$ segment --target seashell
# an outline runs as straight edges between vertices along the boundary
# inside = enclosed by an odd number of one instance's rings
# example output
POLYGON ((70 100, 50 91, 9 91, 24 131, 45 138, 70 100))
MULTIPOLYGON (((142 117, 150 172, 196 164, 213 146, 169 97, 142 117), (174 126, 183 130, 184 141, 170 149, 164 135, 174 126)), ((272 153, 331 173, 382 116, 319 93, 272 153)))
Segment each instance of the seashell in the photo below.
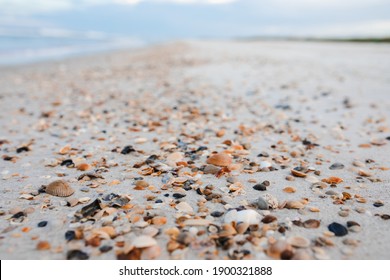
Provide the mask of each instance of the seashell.
POLYGON ((151 247, 157 245, 157 243, 155 239, 150 236, 146 235, 142 235, 137 237, 133 240, 132 245, 137 248, 144 248, 151 247))
POLYGON ((343 179, 338 177, 330 176, 332 177, 325 178, 320 181, 330 184, 337 184, 343 182, 343 179))
POLYGON ((143 180, 137 180, 135 184, 136 187, 143 188, 147 188, 149 185, 149 183, 143 180))
POLYGON ((308 219, 310 220, 305 220, 307 221, 303 222, 303 226, 306 228, 318 228, 320 225, 320 221, 318 220, 312 219, 308 219))
POLYGON ((250 223, 241 222, 243 223, 238 223, 235 228, 236 228, 237 233, 242 234, 244 234, 246 232, 250 225, 248 224, 250 223))
POLYGON ((307 239, 303 237, 299 236, 294 236, 292 237, 291 237, 287 240, 289 244, 290 244, 294 247, 301 248, 306 248, 310 246, 310 240, 307 239))
POLYGON ((76 168, 81 171, 86 171, 92 168, 91 167, 89 164, 85 163, 81 163, 79 164, 78 164, 76 168))
POLYGON ((152 220, 152 224, 157 226, 161 226, 167 223, 167 219, 166 217, 156 216, 157 217, 153 217, 152 220))
POLYGON ((176 163, 182 161, 184 157, 183 153, 179 152, 176 152, 169 154, 166 159, 168 165, 172 167, 176 167, 177 166, 176 163))
POLYGON ((356 160, 355 160, 351 163, 356 167, 365 167, 366 166, 363 162, 356 160))
POLYGON ((142 232, 143 235, 151 236, 152 237, 156 236, 159 232, 160 231, 156 228, 152 226, 147 226, 149 227, 144 228, 142 232))
POLYGON ((148 140, 149 139, 145 138, 139 137, 141 138, 136 138, 134 141, 134 143, 138 144, 142 144, 147 142, 148 140))
POLYGON ((307 175, 307 174, 297 170, 293 169, 292 168, 291 173, 292 175, 296 177, 306 177, 307 175))
POLYGON ((141 259, 146 260, 153 260, 157 258, 161 255, 162 250, 160 249, 162 248, 157 245, 153 246, 143 249, 141 255, 141 259))
POLYGON ((282 252, 287 251, 285 250, 290 250, 292 249, 290 244, 289 244, 284 240, 277 240, 277 241, 270 245, 269 246, 266 252, 267 252, 267 255, 275 259, 280 259, 281 257, 282 252))
POLYGON ((229 211, 225 214, 224 221, 225 223, 229 224, 232 222, 241 223, 239 222, 244 222, 249 224, 250 225, 257 224, 260 222, 260 218, 261 218, 260 214, 254 210, 248 209, 250 210, 244 210, 240 211, 234 210, 229 211))
POLYGON ((69 207, 73 207, 77 205, 79 203, 79 199, 72 197, 74 198, 70 198, 66 200, 67 204, 69 207))
POLYGON ((299 249, 301 250, 296 250, 292 259, 293 260, 310 260, 314 259, 312 257, 307 250, 305 250, 299 249))
POLYGON ((222 229, 220 233, 219 234, 220 237, 227 237, 232 236, 236 234, 237 234, 237 232, 235 228, 229 223, 230 224, 224 224, 222 227, 222 229))
POLYGON ((262 169, 271 167, 272 165, 270 162, 266 161, 261 161, 259 164, 259 168, 262 169))
POLYGON ((51 247, 50 243, 47 241, 41 241, 37 244, 36 249, 39 250, 49 250, 51 247))
POLYGON ((286 206, 285 204, 285 208, 290 209, 301 209, 305 207, 305 205, 299 201, 287 201, 286 206))
POLYGON ((66 182, 63 180, 56 180, 46 186, 45 191, 47 193, 54 196, 65 197, 67 197, 73 194, 74 193, 74 189, 70 187, 70 185, 66 182))
POLYGON ((278 200, 276 198, 269 194, 264 194, 266 195, 263 195, 264 200, 266 201, 269 207, 269 208, 273 209, 277 209, 279 205, 278 202, 278 200))
POLYGON ((225 167, 231 164, 232 163, 232 159, 228 154, 224 153, 216 153, 218 154, 214 154, 209 157, 206 162, 209 164, 211 164, 217 166, 225 167))
POLYGON ((67 145, 66 145, 59 150, 59 154, 63 154, 62 155, 66 154, 71 150, 71 146, 69 144, 67 145))
POLYGON ((220 169, 220 168, 214 165, 209 164, 205 166, 203 170, 204 174, 212 174, 214 175, 218 173, 220 169))
POLYGON ((278 219, 274 216, 270 215, 267 215, 260 221, 266 224, 271 223, 277 220, 278 219))
POLYGON ((219 232, 220 230, 220 229, 217 225, 211 224, 207 227, 207 231, 210 233, 215 234, 219 232))
POLYGON ((365 170, 360 169, 358 172, 359 177, 360 176, 367 177, 369 177, 373 175, 369 172, 365 170))
POLYGON ((193 212, 193 208, 186 202, 181 202, 175 206, 176 209, 181 212, 187 213, 191 213, 193 212))
POLYGON ((295 193, 296 192, 296 188, 292 187, 285 187, 283 190, 284 192, 289 193, 295 193))
POLYGON ((207 225, 211 224, 211 222, 210 220, 202 219, 188 219, 184 221, 184 226, 209 226, 207 225))
POLYGON ((255 202, 254 204, 256 205, 258 209, 263 210, 268 210, 269 208, 269 206, 267 202, 263 197, 259 197, 255 202))
POLYGON ((311 176, 307 176, 305 179, 305 181, 312 183, 316 183, 320 181, 319 180, 317 177, 311 176))

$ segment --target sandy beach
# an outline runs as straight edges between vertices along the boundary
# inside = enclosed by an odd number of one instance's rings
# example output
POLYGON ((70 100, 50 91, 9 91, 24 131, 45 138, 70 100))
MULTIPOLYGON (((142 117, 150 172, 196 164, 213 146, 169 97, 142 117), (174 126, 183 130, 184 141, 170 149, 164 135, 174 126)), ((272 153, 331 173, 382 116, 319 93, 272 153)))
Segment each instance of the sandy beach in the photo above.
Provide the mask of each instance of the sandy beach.
POLYGON ((390 254, 390 46, 386 44, 370 44, 266 41, 262 42, 204 41, 187 41, 153 46, 141 49, 14 67, 0 68, 0 259, 370 259, 390 259, 390 254), (56 196, 56 190, 70 196, 56 196))

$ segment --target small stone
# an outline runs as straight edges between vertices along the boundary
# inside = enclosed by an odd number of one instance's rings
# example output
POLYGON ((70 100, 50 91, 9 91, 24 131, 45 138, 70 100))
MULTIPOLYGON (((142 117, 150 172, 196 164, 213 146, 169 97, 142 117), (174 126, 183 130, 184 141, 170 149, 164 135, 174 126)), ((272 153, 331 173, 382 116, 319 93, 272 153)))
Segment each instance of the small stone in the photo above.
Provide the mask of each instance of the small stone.
POLYGON ((46 241, 40 241, 37 245, 37 247, 36 245, 37 250, 49 250, 51 247, 50 243, 46 241))
POLYGON ((290 209, 301 209, 305 207, 305 205, 299 201, 287 201, 286 206, 285 204, 285 208, 290 209))
POLYGON ((331 170, 340 170, 344 168, 345 167, 344 164, 340 163, 334 163, 328 168, 331 170))
POLYGON ((373 206, 377 207, 381 207, 384 206, 384 203, 381 201, 378 201, 374 202, 373 206))
POLYGON ((283 190, 284 192, 289 193, 295 193, 296 192, 296 188, 292 187, 285 187, 283 190))
POLYGON ((100 252, 105 253, 113 249, 113 248, 112 246, 104 245, 99 248, 100 252))
POLYGON ((320 221, 318 220, 312 219, 308 219, 310 220, 305 220, 307 221, 303 222, 303 226, 306 228, 318 228, 320 225, 320 221))
POLYGON ((338 215, 342 217, 346 217, 349 216, 349 211, 342 210, 338 212, 338 215))
POLYGON ((267 189, 267 187, 263 184, 257 184, 253 186, 253 190, 254 189, 258 191, 266 191, 267 189))
POLYGON ((174 193, 173 196, 174 198, 179 199, 180 199, 186 196, 186 194, 176 193, 174 193))
POLYGON ((295 237, 291 237, 286 241, 294 247, 299 248, 306 248, 310 246, 310 240, 307 239, 307 238, 299 236, 293 236, 295 237))
POLYGON ((132 152, 135 152, 135 150, 132 146, 128 145, 130 146, 126 146, 122 149, 121 154, 125 154, 124 155, 128 154, 132 152))
POLYGON ((333 232, 335 235, 336 236, 344 236, 348 234, 348 229, 342 225, 338 223, 334 222, 335 223, 331 223, 328 227, 329 231, 333 232))
POLYGON ((260 214, 254 210, 248 209, 250 210, 244 210, 240 211, 234 210, 229 211, 225 214, 224 221, 225 223, 229 224, 232 222, 241 223, 239 222, 244 222, 250 224, 248 225, 258 224, 260 220, 260 214))
POLYGON ((48 222, 46 221, 42 221, 38 223, 38 227, 45 227, 46 226, 48 222))
POLYGON ((268 210, 269 208, 269 206, 267 202, 264 198, 260 197, 255 201, 255 207, 256 205, 258 209, 263 210, 268 210))

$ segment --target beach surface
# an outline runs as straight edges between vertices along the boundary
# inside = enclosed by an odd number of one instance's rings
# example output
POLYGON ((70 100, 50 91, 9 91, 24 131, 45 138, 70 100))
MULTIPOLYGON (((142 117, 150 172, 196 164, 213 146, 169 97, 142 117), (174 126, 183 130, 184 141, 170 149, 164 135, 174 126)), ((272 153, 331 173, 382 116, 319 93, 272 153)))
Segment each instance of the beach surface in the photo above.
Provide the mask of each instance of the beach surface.
POLYGON ((250 42, 216 41, 188 41, 155 46, 142 49, 0 69, 0 259, 390 259, 390 44, 370 44, 266 41, 250 42), (69 197, 52 195, 58 190, 69 197))

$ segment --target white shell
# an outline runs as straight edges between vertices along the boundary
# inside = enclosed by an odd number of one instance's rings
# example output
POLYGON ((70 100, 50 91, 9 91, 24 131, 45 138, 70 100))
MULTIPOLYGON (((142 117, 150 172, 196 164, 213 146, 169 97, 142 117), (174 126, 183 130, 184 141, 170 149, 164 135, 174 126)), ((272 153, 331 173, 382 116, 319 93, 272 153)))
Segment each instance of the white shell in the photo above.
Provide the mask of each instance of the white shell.
POLYGON ((142 235, 137 237, 133 240, 132 245, 133 245, 137 248, 145 248, 157 245, 157 243, 155 239, 150 236, 146 235, 142 235))
POLYGON ((247 223, 250 225, 257 224, 260 222, 261 216, 259 213, 254 210, 248 209, 250 210, 241 210, 243 211, 232 210, 226 213, 224 218, 224 222, 230 224, 228 223, 234 222, 238 223, 242 222, 243 223, 247 223))

